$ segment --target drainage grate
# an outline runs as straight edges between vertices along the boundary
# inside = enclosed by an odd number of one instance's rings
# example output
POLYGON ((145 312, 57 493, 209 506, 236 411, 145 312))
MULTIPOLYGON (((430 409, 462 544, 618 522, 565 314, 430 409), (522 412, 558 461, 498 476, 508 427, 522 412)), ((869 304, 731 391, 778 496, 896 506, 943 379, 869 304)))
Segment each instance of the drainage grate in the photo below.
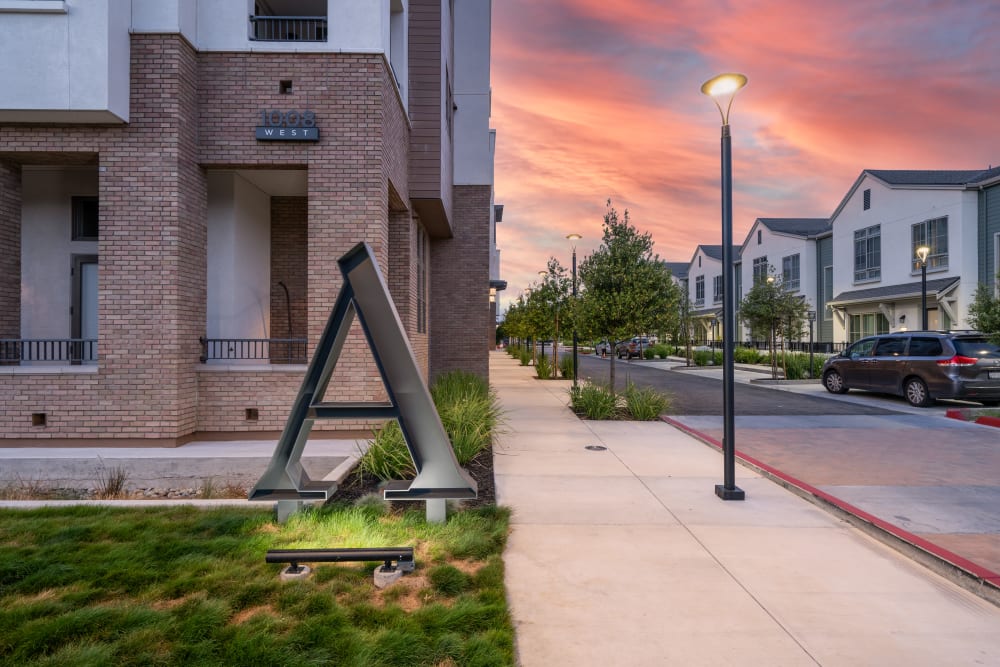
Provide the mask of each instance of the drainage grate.
POLYGON ((604 451, 607 449, 605 446, 599 445, 588 445, 584 447, 586 450, 595 451, 604 451))

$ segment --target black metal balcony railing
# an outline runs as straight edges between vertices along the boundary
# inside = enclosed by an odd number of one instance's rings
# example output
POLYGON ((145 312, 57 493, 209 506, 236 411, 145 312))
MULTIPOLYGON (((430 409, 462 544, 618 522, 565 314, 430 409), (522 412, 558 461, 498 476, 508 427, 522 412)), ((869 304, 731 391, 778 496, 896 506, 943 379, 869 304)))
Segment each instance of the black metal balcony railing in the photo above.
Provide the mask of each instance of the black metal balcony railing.
POLYGON ((239 339, 211 339, 203 337, 199 339, 202 347, 201 362, 205 363, 210 360, 258 360, 282 364, 304 364, 308 362, 306 353, 307 339, 303 338, 239 339))
POLYGON ((0 339, 0 365, 18 365, 25 362, 50 362, 74 364, 97 361, 98 355, 97 339, 0 339))
POLYGON ((250 39, 256 41, 324 42, 327 40, 327 17, 291 16, 258 16, 250 15, 251 28, 250 39))

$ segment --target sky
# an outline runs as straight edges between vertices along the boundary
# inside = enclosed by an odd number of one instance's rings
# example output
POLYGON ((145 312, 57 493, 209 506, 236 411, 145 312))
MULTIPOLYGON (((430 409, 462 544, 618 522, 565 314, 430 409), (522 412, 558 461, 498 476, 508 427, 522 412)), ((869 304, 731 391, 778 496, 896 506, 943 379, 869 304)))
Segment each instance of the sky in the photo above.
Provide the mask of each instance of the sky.
POLYGON ((722 72, 741 72, 749 84, 736 96, 729 119, 733 138, 733 241, 740 245, 757 217, 829 217, 864 169, 983 169, 1000 164, 1000 0, 493 0, 491 125, 496 129, 495 202, 504 205, 503 221, 497 225, 497 244, 501 251, 502 308, 535 281, 551 255, 569 268, 572 248, 565 235, 578 232, 578 262, 599 246, 606 201, 629 213, 635 227, 652 235, 655 253, 663 260, 689 262, 698 244, 721 245, 720 115, 712 99, 700 93, 700 84, 722 72))

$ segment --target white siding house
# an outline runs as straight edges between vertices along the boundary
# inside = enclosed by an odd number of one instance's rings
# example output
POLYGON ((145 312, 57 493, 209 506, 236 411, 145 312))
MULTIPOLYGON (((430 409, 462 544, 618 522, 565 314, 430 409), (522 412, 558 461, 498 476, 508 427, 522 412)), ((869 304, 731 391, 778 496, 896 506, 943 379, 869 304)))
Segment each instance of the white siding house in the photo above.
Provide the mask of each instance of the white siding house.
MULTIPOLYGON (((723 266, 722 261, 723 249, 722 245, 698 245, 688 268, 687 279, 690 310, 689 314, 693 323, 695 341, 719 341, 722 335, 721 325, 723 302, 723 266)), ((739 258, 739 248, 734 246, 733 251, 734 258, 739 258)))
POLYGON ((835 341, 851 341, 873 333, 921 328, 921 268, 914 251, 925 244, 931 249, 927 264, 928 329, 971 328, 967 320, 968 309, 979 281, 979 195, 976 183, 994 178, 999 169, 971 171, 863 171, 831 217, 835 296, 831 302, 835 341))

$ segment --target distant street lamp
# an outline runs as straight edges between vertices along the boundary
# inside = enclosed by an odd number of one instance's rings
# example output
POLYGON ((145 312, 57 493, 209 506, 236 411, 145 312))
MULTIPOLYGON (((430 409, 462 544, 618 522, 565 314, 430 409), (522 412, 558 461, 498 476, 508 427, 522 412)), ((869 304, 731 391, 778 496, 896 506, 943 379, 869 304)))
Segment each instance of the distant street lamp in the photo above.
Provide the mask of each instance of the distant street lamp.
POLYGON ((916 249, 916 257, 920 264, 921 268, 921 329, 925 331, 928 329, 927 292, 926 274, 927 270, 927 259, 930 253, 930 248, 927 246, 921 246, 916 249))
POLYGON ((813 357, 814 353, 813 334, 814 330, 813 328, 817 313, 813 310, 809 310, 807 313, 807 317, 809 324, 809 377, 813 378, 813 357))
POLYGON ((723 279, 723 427, 724 485, 715 485, 715 492, 722 500, 745 500, 745 492, 735 486, 734 367, 735 311, 736 306, 732 240, 732 165, 730 129, 728 119, 731 106, 736 94, 747 82, 746 75, 735 73, 720 74, 701 85, 701 92, 712 97, 721 115, 722 211, 723 279))
POLYGON ((577 265, 576 246, 575 241, 579 240, 583 238, 580 234, 572 233, 566 236, 567 239, 573 242, 572 249, 572 279, 573 315, 573 327, 572 340, 573 350, 572 354, 573 364, 573 387, 577 389, 578 363, 578 357, 577 312, 577 265))

